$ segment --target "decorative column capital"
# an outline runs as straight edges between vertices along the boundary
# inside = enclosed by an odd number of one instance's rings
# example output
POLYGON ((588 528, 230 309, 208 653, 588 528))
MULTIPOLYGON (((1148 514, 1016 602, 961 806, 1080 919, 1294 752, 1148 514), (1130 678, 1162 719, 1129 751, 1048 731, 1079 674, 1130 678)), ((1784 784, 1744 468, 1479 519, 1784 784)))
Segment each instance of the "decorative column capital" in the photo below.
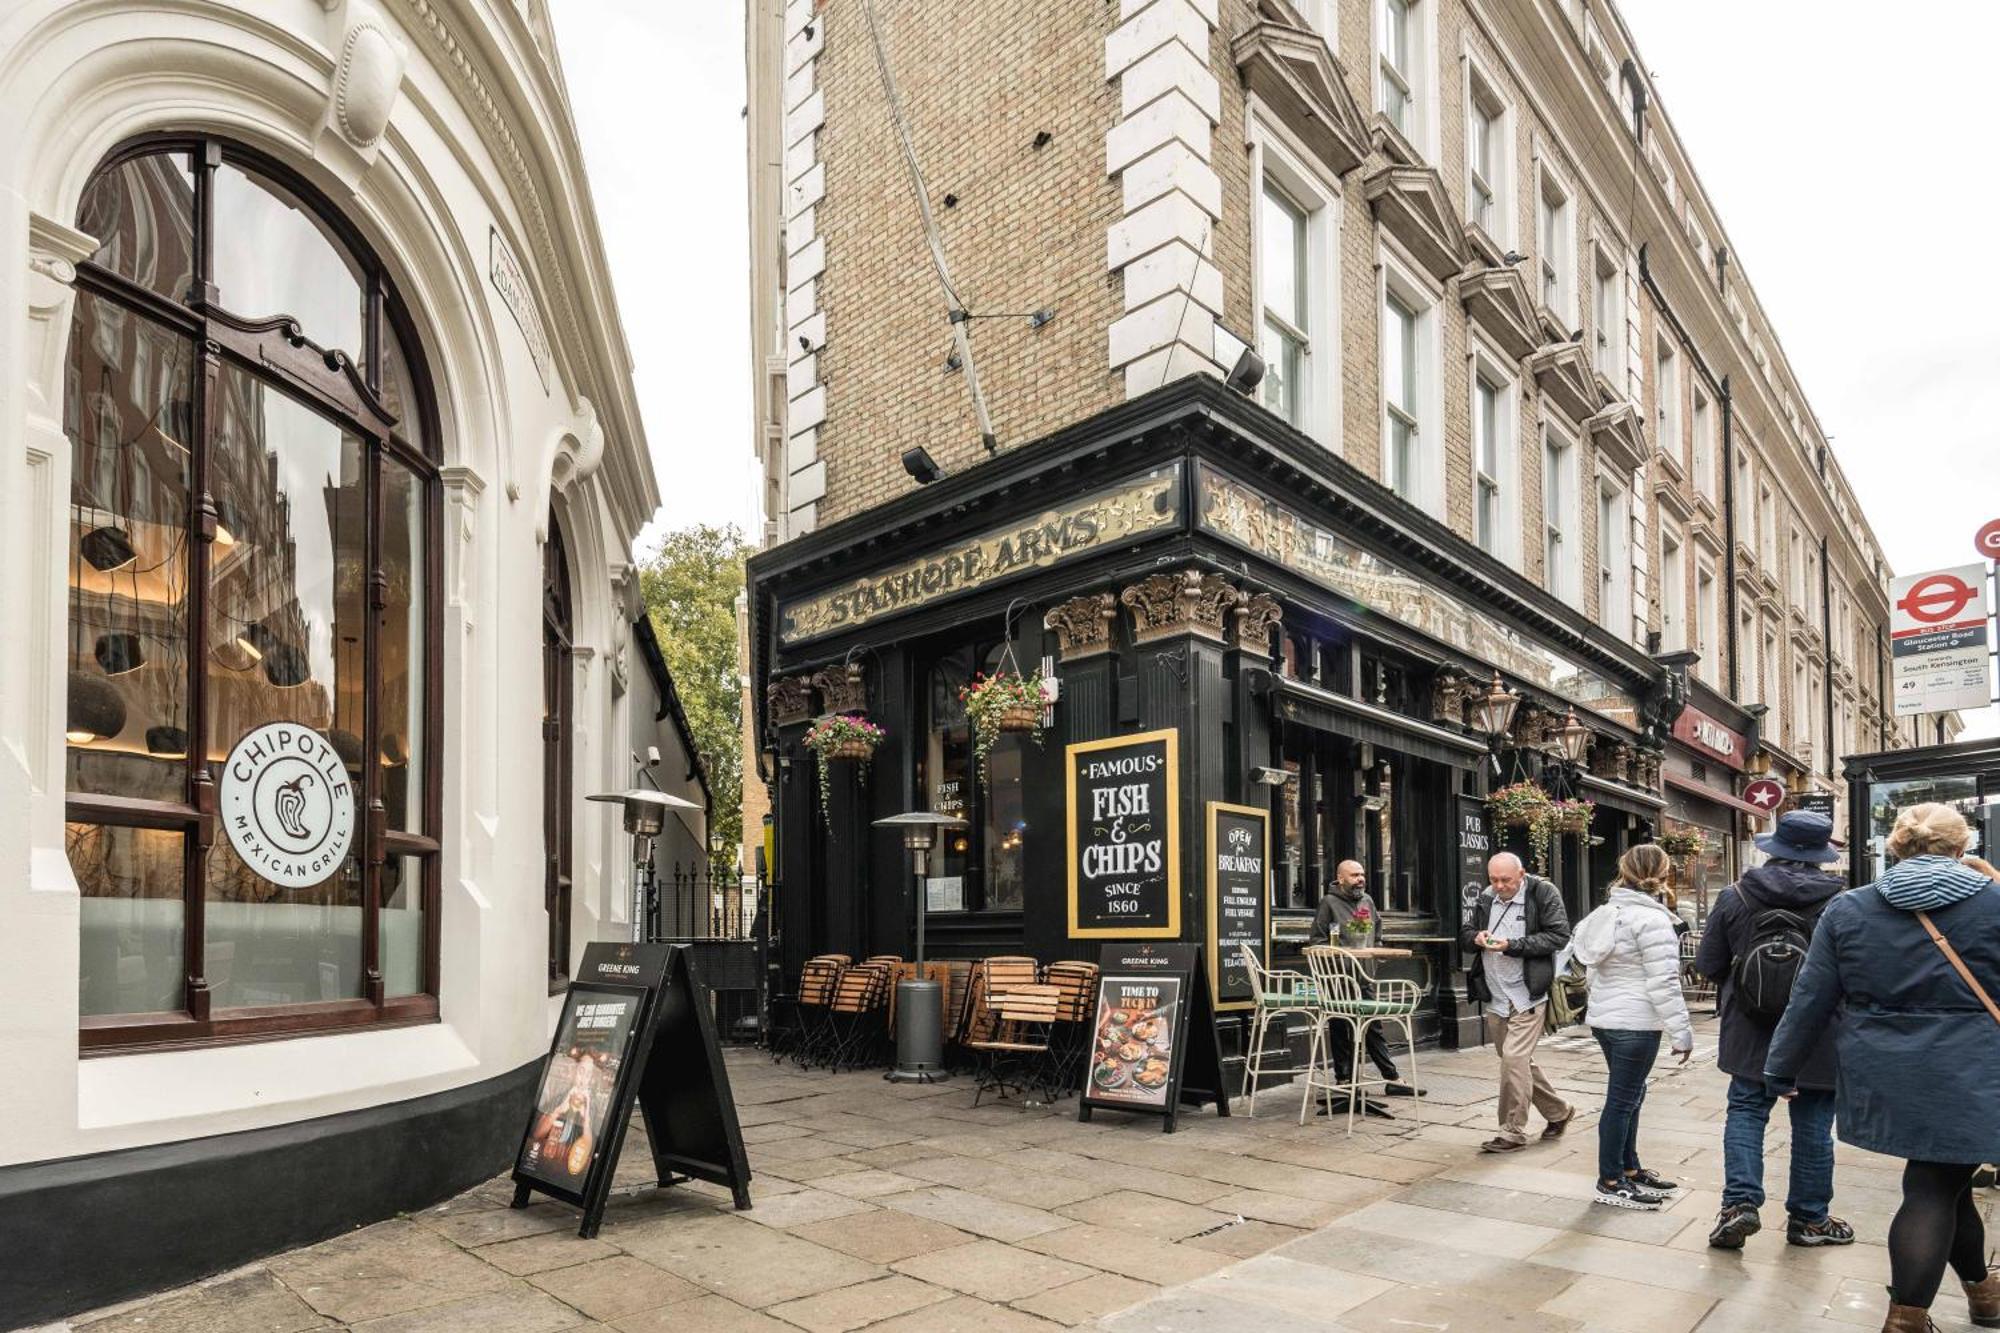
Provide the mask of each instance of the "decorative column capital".
POLYGON ((1134 644, 1144 644, 1179 635, 1190 635, 1221 643, 1225 642, 1225 616, 1236 603, 1240 591, 1219 574, 1188 568, 1176 572, 1153 574, 1121 591, 1120 600, 1132 613, 1134 644))
POLYGON ((1043 626, 1057 635, 1061 662, 1070 662, 1113 651, 1114 645, 1112 631, 1116 616, 1116 601, 1109 591, 1076 596, 1051 608, 1044 616, 1043 626))
POLYGON ((1268 655, 1271 650, 1271 631, 1283 623, 1283 607, 1273 595, 1261 592, 1256 594, 1240 593, 1231 614, 1234 625, 1235 645, 1238 649, 1268 655))
POLYGON ((1462 671, 1455 667, 1444 666, 1436 673, 1432 693, 1432 717, 1437 723, 1461 729, 1466 727, 1466 710, 1474 692, 1474 682, 1462 671))
POLYGON ((814 673, 810 683, 817 688, 828 713, 840 714, 865 712, 867 704, 867 690, 864 669, 860 663, 850 662, 843 665, 829 665, 814 673))
POLYGON ((805 676, 773 678, 766 686, 766 700, 772 723, 780 727, 808 722, 814 715, 812 682, 805 676))

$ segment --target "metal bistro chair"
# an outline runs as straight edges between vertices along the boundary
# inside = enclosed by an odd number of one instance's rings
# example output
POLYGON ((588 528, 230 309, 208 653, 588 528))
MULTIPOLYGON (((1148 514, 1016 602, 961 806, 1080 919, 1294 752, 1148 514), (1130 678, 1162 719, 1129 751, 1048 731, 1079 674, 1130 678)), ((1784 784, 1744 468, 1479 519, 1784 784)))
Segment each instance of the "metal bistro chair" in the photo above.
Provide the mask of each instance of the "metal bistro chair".
POLYGON ((1049 1053, 1048 1033, 1056 1019, 1060 995, 1058 988, 1051 985, 1027 984, 989 993, 989 1004, 997 1022, 992 1036, 970 1041, 969 1046, 984 1057, 973 1105, 976 1109, 986 1091, 997 1090, 1000 1101, 1008 1101, 1008 1090, 1027 1091, 1021 1081, 1007 1077, 1010 1062, 1029 1078, 1034 1078, 1037 1063, 1049 1053))
POLYGON ((1310 977, 1297 971, 1268 969, 1259 962, 1254 944, 1245 942, 1240 945, 1242 962, 1251 979, 1255 1002, 1248 1055, 1245 1066, 1244 1089, 1248 1097, 1248 1114, 1254 1119, 1256 1097, 1262 1076, 1293 1075, 1288 1058, 1285 1070, 1265 1070, 1263 1062, 1267 1038, 1275 1024, 1281 1045, 1286 1041, 1289 1018, 1297 1014, 1318 1023, 1319 1009, 1316 990, 1310 977))
POLYGON ((1090 1049, 1090 1024, 1099 968, 1096 964, 1077 961, 1051 962, 1044 970, 1044 982, 1057 988, 1059 995, 1056 1023, 1051 1032, 1047 1079, 1052 1101, 1081 1087, 1084 1069, 1090 1049))
POLYGON ((834 1049, 837 1038, 831 1011, 831 1006, 847 962, 836 955, 823 955, 809 959, 803 964, 796 1003, 798 1019, 798 1042, 793 1057, 802 1069, 810 1068, 834 1049))
MULTIPOLYGON (((1333 1053, 1330 1032, 1324 1022, 1315 1028, 1315 1048, 1307 1078, 1307 1094, 1301 1102, 1301 1125, 1313 1090, 1320 1089, 1330 1115, 1334 1091, 1345 1093, 1348 1105, 1347 1132, 1350 1136, 1369 1087, 1387 1086, 1386 1078, 1363 1076, 1368 1029, 1381 1023, 1402 1028, 1410 1062, 1409 1080, 1414 1086, 1417 1076, 1413 1021, 1423 994, 1417 983, 1403 979, 1380 979, 1371 974, 1363 960, 1347 950, 1331 946, 1312 946, 1304 950, 1323 1015, 1350 1025, 1350 1073, 1344 1081, 1332 1065, 1333 1053)), ((1412 1132, 1421 1128, 1421 1101, 1411 1099, 1412 1132)))

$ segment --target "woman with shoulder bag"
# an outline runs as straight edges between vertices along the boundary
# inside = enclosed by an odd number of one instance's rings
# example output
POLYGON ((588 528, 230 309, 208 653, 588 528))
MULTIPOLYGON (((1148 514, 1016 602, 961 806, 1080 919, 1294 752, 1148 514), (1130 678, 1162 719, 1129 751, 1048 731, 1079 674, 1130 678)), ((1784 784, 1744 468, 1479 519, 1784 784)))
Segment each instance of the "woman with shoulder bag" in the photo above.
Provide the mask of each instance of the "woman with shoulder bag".
POLYGON ((1988 1271, 1983 1223, 1970 1186, 1979 1163, 2000 1160, 2000 977, 2000 884, 1960 862, 1971 835, 1964 817, 1947 805, 1926 803, 1902 811, 1887 841, 1896 864, 1874 883, 1836 898, 1825 908, 1766 1059, 1765 1078, 1771 1094, 1790 1098, 1796 1077, 1822 1030, 1833 1023, 1839 1070, 1836 1121, 1838 1137, 1850 1145, 1905 1159, 1903 1201, 1889 1229, 1890 1300, 1883 1333, 1921 1333, 1932 1328, 1928 1313, 1948 1263, 1964 1285, 1973 1324, 2000 1329, 2000 1272, 1988 1271))
POLYGON ((1638 1122, 1650 1072, 1657 1058, 1663 1032, 1669 1035, 1671 1048, 1684 1064, 1693 1050, 1692 1025, 1680 985, 1680 953, 1669 877, 1672 861, 1660 846, 1648 843, 1629 848, 1622 856, 1607 901, 1576 928, 1571 956, 1588 969, 1589 983, 1586 1019, 1604 1052, 1609 1072, 1605 1106, 1599 1121, 1599 1170, 1594 1202, 1631 1209, 1658 1210, 1679 1184, 1642 1167, 1636 1151, 1638 1122))

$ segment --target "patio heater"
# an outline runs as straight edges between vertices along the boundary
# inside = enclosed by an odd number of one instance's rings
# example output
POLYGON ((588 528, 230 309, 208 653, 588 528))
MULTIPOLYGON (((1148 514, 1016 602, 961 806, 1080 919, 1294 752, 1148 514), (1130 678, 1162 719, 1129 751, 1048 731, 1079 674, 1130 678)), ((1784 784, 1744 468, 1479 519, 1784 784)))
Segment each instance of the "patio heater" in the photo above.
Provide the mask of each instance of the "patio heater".
POLYGON ((897 986, 897 1065, 884 1076, 888 1081, 930 1083, 947 1081, 950 1075, 943 1068, 942 997, 940 984, 924 975, 927 900, 926 861, 940 830, 967 828, 965 819, 926 811, 912 811, 873 821, 876 826, 901 830, 903 847, 912 854, 916 888, 916 930, 915 949, 916 977, 900 979, 897 986))
POLYGON ((700 805, 655 789, 636 787, 621 792, 593 794, 587 797, 589 801, 622 805, 624 831, 633 838, 632 925, 632 942, 645 942, 648 899, 654 887, 655 841, 662 831, 668 810, 700 810, 700 805))

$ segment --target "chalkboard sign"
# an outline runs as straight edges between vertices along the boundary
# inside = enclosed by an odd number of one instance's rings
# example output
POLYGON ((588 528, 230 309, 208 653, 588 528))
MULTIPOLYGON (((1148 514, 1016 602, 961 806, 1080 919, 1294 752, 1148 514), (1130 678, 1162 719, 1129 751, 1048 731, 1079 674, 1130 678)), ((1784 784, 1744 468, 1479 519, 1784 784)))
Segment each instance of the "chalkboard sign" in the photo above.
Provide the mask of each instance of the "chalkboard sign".
POLYGON ((1228 1101, 1222 1090, 1222 1063, 1212 1001, 1199 945, 1104 945, 1092 1025, 1092 1045, 1079 1104, 1079 1120, 1088 1121, 1096 1108, 1162 1116, 1164 1132, 1174 1132, 1180 1105, 1214 1103, 1220 1116, 1229 1115, 1228 1101))
POLYGON ((1254 980, 1241 961, 1242 945, 1253 945, 1264 965, 1270 963, 1268 810, 1211 801, 1207 804, 1207 959, 1214 1006, 1219 1012, 1255 1008, 1254 980))
POLYGON ((1459 913, 1461 917, 1470 911, 1488 885, 1487 862, 1497 849, 1489 829, 1484 801, 1480 797, 1460 796, 1456 798, 1457 825, 1455 835, 1456 861, 1459 883, 1459 913))
POLYGON ((693 952, 685 946, 597 942, 586 946, 583 962, 567 994, 515 1163, 513 1208, 524 1207, 535 1190, 583 1208, 581 1236, 596 1235, 635 1100, 643 1114, 660 1187, 695 1178, 729 1186, 738 1209, 750 1207, 749 1169, 705 986, 700 985, 693 952))
POLYGON ((1066 809, 1068 828, 1068 933, 1070 937, 1177 938, 1180 934, 1180 873, 1178 732, 1162 730, 1072 744, 1066 750, 1066 809))

